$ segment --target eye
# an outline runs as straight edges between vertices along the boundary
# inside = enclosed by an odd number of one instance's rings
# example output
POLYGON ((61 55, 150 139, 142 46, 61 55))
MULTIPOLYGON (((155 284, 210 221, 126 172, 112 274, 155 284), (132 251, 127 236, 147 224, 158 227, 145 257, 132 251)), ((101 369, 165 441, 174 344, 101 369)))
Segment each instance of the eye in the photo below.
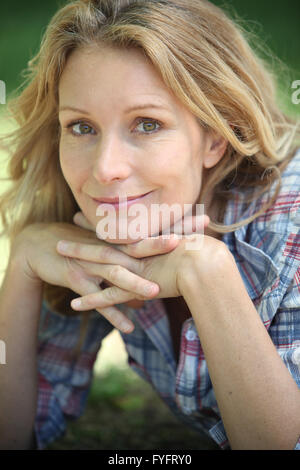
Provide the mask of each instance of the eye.
POLYGON ((67 128, 71 128, 71 133, 76 136, 82 136, 91 134, 95 134, 95 132, 93 128, 87 123, 83 121, 75 121, 77 122, 73 122, 68 125, 67 128))
POLYGON ((137 130, 140 126, 140 130, 138 130, 139 133, 146 134, 151 134, 158 131, 161 126, 161 124, 160 122, 153 119, 147 118, 141 118, 140 117, 138 126, 136 128, 137 130), (156 127, 159 126, 158 128, 156 127))

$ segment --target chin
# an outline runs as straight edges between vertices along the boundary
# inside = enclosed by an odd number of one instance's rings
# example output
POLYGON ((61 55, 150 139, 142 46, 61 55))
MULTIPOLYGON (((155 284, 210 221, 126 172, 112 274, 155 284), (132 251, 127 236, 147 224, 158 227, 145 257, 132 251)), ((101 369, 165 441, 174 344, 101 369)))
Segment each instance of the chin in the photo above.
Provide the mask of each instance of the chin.
POLYGON ((111 230, 107 230, 107 224, 101 227, 97 224, 96 230, 96 234, 98 238, 108 243, 113 244, 133 244, 144 239, 152 235, 150 235, 147 230, 138 232, 137 230, 132 232, 125 227, 121 230, 119 230, 119 227, 114 226, 111 230))
POLYGON ((119 239, 119 238, 112 239, 108 237, 109 238, 100 238, 104 241, 111 244, 131 244, 136 243, 144 239, 145 238, 141 238, 143 237, 133 239, 129 238, 126 239, 122 238, 119 239))

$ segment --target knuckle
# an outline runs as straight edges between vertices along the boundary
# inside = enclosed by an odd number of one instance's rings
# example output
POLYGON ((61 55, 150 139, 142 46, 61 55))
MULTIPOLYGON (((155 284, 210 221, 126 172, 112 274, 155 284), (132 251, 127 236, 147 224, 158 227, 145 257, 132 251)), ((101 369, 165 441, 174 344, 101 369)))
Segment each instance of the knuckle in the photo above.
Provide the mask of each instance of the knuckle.
POLYGON ((86 297, 83 302, 84 306, 89 307, 94 305, 95 304, 95 300, 96 300, 94 296, 90 295, 91 296, 86 296, 86 297))
POLYGON ((212 244, 211 242, 203 244, 203 250, 198 250, 192 251, 186 250, 184 255, 187 260, 194 265, 200 266, 204 266, 207 273, 219 272, 221 270, 231 262, 232 258, 230 251, 225 244, 221 241, 217 241, 214 239, 212 244))
POLYGON ((110 268, 109 277, 110 281, 113 282, 117 282, 120 277, 122 269, 122 267, 118 265, 114 265, 110 268))
POLYGON ((65 275, 67 280, 71 283, 76 280, 78 280, 78 274, 75 269, 73 263, 71 259, 67 258, 65 258, 66 266, 65 275))
POLYGON ((129 289, 130 290, 134 292, 139 292, 143 291, 144 286, 144 282, 138 278, 137 279, 134 275, 130 280, 130 284, 129 289))
POLYGON ((67 266, 65 272, 65 276, 66 282, 71 289, 74 285, 80 285, 83 279, 83 273, 81 269, 78 266, 72 259, 66 258, 66 264, 67 266))
POLYGON ((220 242, 216 251, 215 252, 215 261, 217 264, 217 265, 221 267, 226 264, 232 260, 232 255, 230 251, 226 245, 222 242, 220 242))
POLYGON ((113 302, 115 299, 116 291, 114 287, 110 287, 110 288, 105 289, 104 293, 105 297, 108 302, 113 302))

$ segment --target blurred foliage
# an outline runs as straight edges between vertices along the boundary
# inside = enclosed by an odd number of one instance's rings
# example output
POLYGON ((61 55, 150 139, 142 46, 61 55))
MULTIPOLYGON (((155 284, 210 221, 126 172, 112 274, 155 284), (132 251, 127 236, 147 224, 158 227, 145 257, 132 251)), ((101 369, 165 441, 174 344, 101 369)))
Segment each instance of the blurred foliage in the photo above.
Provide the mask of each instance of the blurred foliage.
POLYGON ((236 19, 247 32, 250 32, 250 44, 257 53, 261 57, 269 62, 277 76, 278 94, 278 100, 281 106, 288 114, 298 116, 300 112, 300 106, 291 103, 291 84, 296 80, 300 80, 300 30, 299 26, 300 12, 300 4, 299 0, 287 0, 284 2, 278 0, 214 0, 212 2, 221 7, 229 13, 233 19, 236 19))
POLYGON ((26 67, 28 62, 38 51, 41 39, 48 22, 60 5, 65 3, 58 0, 52 0, 45 2, 41 2, 38 0, 30 0, 23 2, 20 0, 16 0, 12 2, 1 2, 0 13, 0 78, 5 81, 8 95, 22 83, 23 79, 20 72, 26 67))
MULTIPOLYGON (((36 0, 29 0, 25 2, 18 0, 11 2, 2 2, 1 6, 0 27, 0 79, 5 81, 8 95, 20 85, 23 80, 21 72, 26 66, 29 59, 37 53, 42 36, 50 19, 60 6, 66 3, 62 0, 50 0, 43 2, 36 0)), ((236 14, 243 20, 243 25, 257 34, 261 41, 265 45, 285 63, 290 67, 291 76, 287 78, 285 70, 281 81, 288 78, 290 84, 292 80, 300 79, 300 56, 299 52, 300 36, 299 20, 300 14, 300 0, 262 0, 213 0, 213 3, 226 9, 229 13, 236 14)), ((286 92, 286 84, 283 91, 286 92)))
POLYGON ((300 4, 299 0, 287 0, 285 1, 277 0, 212 0, 215 4, 222 7, 230 12, 236 12, 243 21, 243 25, 257 34, 261 41, 267 45, 280 59, 291 67, 294 73, 298 74, 298 79, 300 72, 300 56, 299 52, 300 40, 300 30, 299 26, 300 10, 300 4))

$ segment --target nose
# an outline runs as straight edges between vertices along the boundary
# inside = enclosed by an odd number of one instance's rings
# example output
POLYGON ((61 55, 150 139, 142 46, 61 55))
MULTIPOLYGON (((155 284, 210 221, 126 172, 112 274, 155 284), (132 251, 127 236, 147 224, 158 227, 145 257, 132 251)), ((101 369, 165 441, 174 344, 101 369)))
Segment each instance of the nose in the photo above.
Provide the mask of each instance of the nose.
POLYGON ((123 180, 129 177, 131 171, 128 159, 128 154, 126 151, 126 145, 120 138, 115 135, 111 136, 106 138, 107 139, 102 138, 98 145, 97 144, 95 159, 93 167, 93 175, 96 180, 102 184, 108 184, 113 181, 118 180, 123 180))

